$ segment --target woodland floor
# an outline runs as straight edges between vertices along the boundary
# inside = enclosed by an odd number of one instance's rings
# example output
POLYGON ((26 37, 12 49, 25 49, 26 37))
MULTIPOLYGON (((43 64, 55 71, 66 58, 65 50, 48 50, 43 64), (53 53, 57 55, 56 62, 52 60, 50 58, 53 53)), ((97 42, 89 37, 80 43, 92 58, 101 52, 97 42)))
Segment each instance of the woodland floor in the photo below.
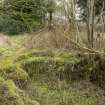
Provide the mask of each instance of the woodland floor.
MULTIPOLYGON (((78 63, 78 58, 76 58, 75 53, 77 52, 71 52, 69 53, 64 51, 58 50, 51 51, 47 50, 41 50, 42 44, 49 36, 47 33, 44 37, 42 41, 40 38, 40 42, 38 39, 40 37, 36 35, 34 39, 38 38, 37 39, 38 40, 33 43, 40 43, 35 47, 40 47, 40 49, 35 49, 35 48, 31 50, 27 48, 28 44, 26 44, 33 35, 29 36, 29 35, 8 36, 0 34, 0 70, 7 70, 6 75, 8 78, 8 80, 13 80, 14 84, 25 94, 25 98, 26 96, 32 101, 25 104, 16 104, 17 105, 105 105, 105 94, 104 90, 99 87, 99 86, 94 84, 88 80, 86 79, 74 80, 70 80, 64 79, 56 78, 56 75, 52 73, 54 72, 57 73, 61 70, 65 70, 65 66, 67 62, 68 65, 68 61, 72 66, 75 63, 79 64, 78 63), (18 74, 18 76, 13 74, 12 78, 11 68, 8 72, 9 67, 14 65, 16 66, 20 65, 21 63, 22 65, 18 67, 24 66, 20 69, 24 69, 24 70, 28 75, 29 80, 27 81, 28 85, 21 87, 20 85, 23 85, 24 75, 27 76, 22 71, 23 75, 18 74), (57 60, 58 64, 52 64, 52 60, 50 63, 50 59, 52 59, 57 60), (14 79, 17 79, 18 77, 21 83, 22 81, 22 84, 16 82, 16 84, 14 79), (37 101, 37 103, 36 103, 31 100, 37 101), (7 73, 11 73, 11 75, 9 74, 7 73), (9 63, 9 64, 6 63, 10 62, 9 63)), ((50 41, 47 41, 43 44, 45 44, 49 45, 50 41)), ((1 72, 3 71, 0 71, 0 77, 1 77, 5 79, 4 74, 3 77, 2 77, 1 72)), ((8 104, 4 103, 0 102, 0 105, 6 105, 8 104)), ((14 104, 16 103, 11 103, 7 105, 16 105, 14 104)), ((73 68, 69 68, 70 71, 73 68)), ((39 35, 42 36, 42 35, 43 34, 39 35)), ((44 32, 43 35, 45 34, 44 32)))

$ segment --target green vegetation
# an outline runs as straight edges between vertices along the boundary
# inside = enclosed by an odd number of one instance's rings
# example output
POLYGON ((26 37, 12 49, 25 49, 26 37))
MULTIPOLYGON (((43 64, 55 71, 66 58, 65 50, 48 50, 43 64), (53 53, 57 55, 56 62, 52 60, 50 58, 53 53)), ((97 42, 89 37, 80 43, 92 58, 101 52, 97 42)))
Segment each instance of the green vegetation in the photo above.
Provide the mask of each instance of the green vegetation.
POLYGON ((23 90, 22 92, 19 88, 18 90, 18 86, 17 88, 12 80, 4 80, 4 79, 0 77, 0 101, 1 99, 0 104, 5 105, 40 105, 35 101, 33 101, 24 96, 23 90))
POLYGON ((1 102, 0 103, 3 105, 55 105, 103 105, 105 104, 105 100, 104 91, 98 85, 98 83, 103 84, 99 81, 97 81, 91 82, 89 81, 92 74, 94 75, 95 71, 93 74, 92 69, 95 68, 88 62, 89 58, 89 55, 87 54, 82 55, 77 53, 76 51, 67 52, 58 50, 54 51, 48 50, 29 50, 25 48, 20 45, 18 47, 18 43, 21 42, 21 44, 23 44, 22 42, 18 40, 17 36, 11 38, 11 41, 15 41, 15 45, 11 47, 9 46, 8 45, 8 50, 6 50, 7 47, 3 46, 2 47, 0 51, 1 53, 0 57, 3 58, 0 62, 0 98, 1 102), (17 48, 21 48, 20 49, 17 54, 16 50, 17 48), (98 82, 96 83, 94 85, 94 82, 98 82))
POLYGON ((105 27, 105 18, 104 16, 105 4, 104 0, 89 0, 89 2, 81 0, 19 0, 2 0, 0 3, 0 65, 0 105, 105 105, 105 45, 104 47, 105 39, 104 35, 105 27), (95 29, 98 28, 97 22, 101 23, 100 27, 99 32, 95 29), (81 20, 85 17, 86 21, 81 20), (86 9, 89 12, 85 12, 86 9), (78 15, 83 17, 76 16, 78 15))
POLYGON ((50 12, 52 8, 51 4, 49 8, 48 3, 48 1, 46 0, 30 0, 32 1, 28 0, 4 0, 3 3, 1 1, 0 8, 1 15, 0 18, 0 31, 8 34, 18 34, 28 32, 32 32, 37 30, 43 27, 44 27, 45 23, 46 14, 47 14, 50 9, 50 12))

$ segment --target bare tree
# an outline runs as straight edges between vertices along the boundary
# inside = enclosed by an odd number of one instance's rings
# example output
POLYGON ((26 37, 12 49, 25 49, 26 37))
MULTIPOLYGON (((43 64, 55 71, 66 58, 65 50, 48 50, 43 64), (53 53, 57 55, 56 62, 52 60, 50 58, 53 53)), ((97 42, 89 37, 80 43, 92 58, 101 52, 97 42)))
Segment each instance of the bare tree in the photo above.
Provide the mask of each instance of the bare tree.
POLYGON ((87 5, 88 9, 87 22, 87 33, 89 45, 92 49, 94 46, 94 25, 95 11, 95 1, 93 0, 88 0, 87 5))

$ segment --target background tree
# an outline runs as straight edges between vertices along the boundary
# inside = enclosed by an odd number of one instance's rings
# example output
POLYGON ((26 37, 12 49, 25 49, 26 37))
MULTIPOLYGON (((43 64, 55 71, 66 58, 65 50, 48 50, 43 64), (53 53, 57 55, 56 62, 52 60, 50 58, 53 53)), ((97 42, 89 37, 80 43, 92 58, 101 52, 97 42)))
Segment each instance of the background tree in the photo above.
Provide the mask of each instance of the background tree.
MULTIPOLYGON (((77 3, 78 3, 78 7, 81 8, 82 13, 81 14, 81 18, 86 22, 87 28, 86 27, 87 31, 88 41, 92 48, 93 48, 94 44, 93 46, 94 40, 93 41, 94 37, 94 29, 98 26, 97 23, 105 24, 104 23, 104 16, 103 18, 105 7, 105 1, 103 0, 78 0, 77 3), (94 26, 95 24, 95 28, 94 26)), ((105 30, 105 27, 102 27, 103 30, 105 30)))
MULTIPOLYGON (((88 15, 88 2, 91 0, 77 0, 78 7, 81 8, 82 12, 82 17, 85 21, 86 19, 86 18, 88 15)), ((105 0, 95 0, 95 16, 101 15, 99 14, 103 11, 101 10, 105 10, 105 0)))
POLYGON ((48 21, 49 29, 52 29, 52 26, 53 22, 52 24, 53 18, 53 14, 55 10, 56 6, 56 4, 54 0, 47 0, 47 6, 46 4, 47 8, 48 17, 48 21))
MULTIPOLYGON (((12 34, 20 32, 25 31, 31 32, 34 31, 39 28, 43 27, 44 23, 45 25, 44 21, 47 11, 46 0, 4 0, 2 3, 1 8, 0 6, 1 14, 2 16, 0 17, 4 17, 2 19, 3 21, 5 16, 5 20, 8 20, 7 17, 9 18, 9 22, 6 23, 8 24, 14 23, 15 26, 16 24, 15 29, 15 32, 11 32, 14 33, 12 34), (18 23, 20 24, 17 25, 17 23, 18 23)), ((9 31, 13 31, 14 30, 14 25, 13 28, 11 25, 11 29, 12 27, 13 29, 10 30, 9 28, 9 31)), ((2 27, 5 28, 7 27, 2 27)))

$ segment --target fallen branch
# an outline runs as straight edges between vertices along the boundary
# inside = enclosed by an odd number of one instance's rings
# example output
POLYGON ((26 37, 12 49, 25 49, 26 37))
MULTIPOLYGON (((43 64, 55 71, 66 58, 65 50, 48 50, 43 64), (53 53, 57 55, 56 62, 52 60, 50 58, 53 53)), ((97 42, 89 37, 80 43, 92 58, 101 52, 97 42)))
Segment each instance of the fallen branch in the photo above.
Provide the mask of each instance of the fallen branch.
POLYGON ((69 40, 70 40, 70 42, 74 44, 78 47, 82 49, 86 50, 92 53, 105 54, 105 52, 96 51, 96 50, 88 48, 84 46, 82 46, 74 40, 67 36, 68 35, 62 34, 63 36, 69 40))

